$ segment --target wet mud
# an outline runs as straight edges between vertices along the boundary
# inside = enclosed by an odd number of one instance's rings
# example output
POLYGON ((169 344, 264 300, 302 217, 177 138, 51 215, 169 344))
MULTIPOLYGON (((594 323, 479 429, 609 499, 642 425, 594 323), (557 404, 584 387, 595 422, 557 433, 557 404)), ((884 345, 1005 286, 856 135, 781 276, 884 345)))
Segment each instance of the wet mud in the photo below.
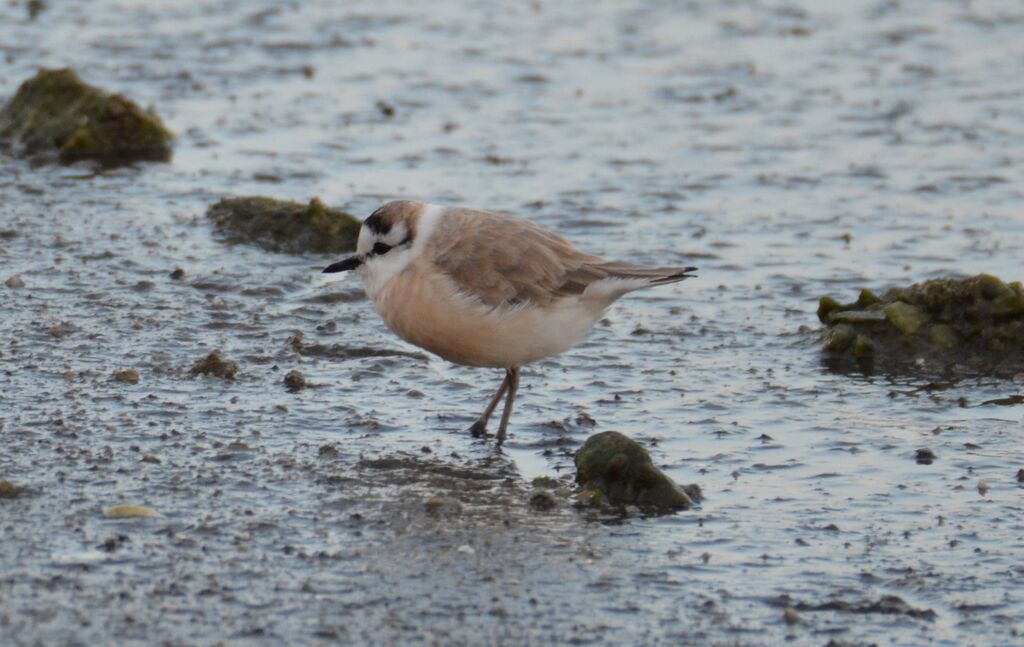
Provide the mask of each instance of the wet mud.
POLYGON ((836 373, 820 362, 818 297, 955 276, 1019 277, 1024 260, 1022 20, 1016 3, 868 2, 793 7, 767 3, 430 3, 68 3, 0 5, 0 87, 5 101, 40 68, 73 68, 93 85, 153 107, 176 136, 173 161, 102 169, 89 162, 40 166, 0 152, 0 641, 4 644, 381 644, 417 640, 441 644, 1016 644, 1023 630, 1022 383, 1018 376, 951 378, 883 372, 836 373), (415 198, 516 212, 550 226, 589 252, 636 263, 701 266, 700 278, 625 298, 573 352, 526 368, 508 440, 501 451, 466 431, 502 378, 499 372, 451 366, 388 334, 353 280, 318 273, 337 258, 315 252, 284 254, 227 240, 205 213, 223 197, 249 194, 308 204, 310 197, 362 217, 388 199, 415 198), (706 498, 691 509, 664 516, 589 514, 570 505, 575 453, 588 436, 618 430, 644 444, 655 466, 678 483, 699 483, 706 498), (191 373, 213 351, 238 367, 233 380, 191 373))

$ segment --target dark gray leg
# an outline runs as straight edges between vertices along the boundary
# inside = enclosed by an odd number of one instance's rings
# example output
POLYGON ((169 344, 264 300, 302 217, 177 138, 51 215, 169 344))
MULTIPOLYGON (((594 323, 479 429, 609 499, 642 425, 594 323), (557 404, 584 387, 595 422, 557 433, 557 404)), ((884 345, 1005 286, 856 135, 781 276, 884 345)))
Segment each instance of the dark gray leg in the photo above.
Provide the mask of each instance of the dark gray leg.
POLYGON ((506 368, 506 375, 501 385, 490 401, 486 409, 474 423, 470 426, 470 431, 474 437, 481 437, 485 435, 487 423, 493 412, 508 388, 510 380, 511 374, 506 368))
POLYGON ((497 435, 497 445, 502 445, 506 437, 507 429, 519 383, 520 371, 518 367, 509 368, 508 390, 508 394, 502 416, 497 435))

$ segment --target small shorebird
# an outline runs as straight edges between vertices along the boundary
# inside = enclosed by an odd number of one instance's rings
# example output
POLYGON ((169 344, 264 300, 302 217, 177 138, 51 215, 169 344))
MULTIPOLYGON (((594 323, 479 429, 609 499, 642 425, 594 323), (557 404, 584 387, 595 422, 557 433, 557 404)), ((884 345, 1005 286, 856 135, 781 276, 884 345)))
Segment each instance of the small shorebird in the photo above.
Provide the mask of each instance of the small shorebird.
POLYGON ((503 396, 507 396, 497 436, 499 446, 505 439, 522 366, 563 352, 577 344, 611 304, 626 293, 648 287, 678 282, 691 277, 695 267, 643 267, 621 262, 612 262, 578 251, 568 241, 540 225, 518 217, 479 210, 408 201, 392 201, 380 207, 362 223, 355 255, 323 269, 324 274, 354 270, 363 280, 367 294, 390 329, 405 340, 456 364, 506 369, 505 379, 471 429, 475 437, 485 435, 487 422, 503 396))

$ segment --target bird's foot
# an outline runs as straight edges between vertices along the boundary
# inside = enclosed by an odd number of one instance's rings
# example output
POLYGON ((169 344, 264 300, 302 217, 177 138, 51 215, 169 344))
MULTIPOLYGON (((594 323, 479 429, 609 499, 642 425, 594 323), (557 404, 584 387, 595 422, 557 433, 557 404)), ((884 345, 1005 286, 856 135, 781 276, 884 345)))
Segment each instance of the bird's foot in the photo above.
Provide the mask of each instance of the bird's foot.
POLYGON ((480 419, 478 419, 468 428, 473 437, 479 438, 483 437, 487 435, 486 422, 480 419))

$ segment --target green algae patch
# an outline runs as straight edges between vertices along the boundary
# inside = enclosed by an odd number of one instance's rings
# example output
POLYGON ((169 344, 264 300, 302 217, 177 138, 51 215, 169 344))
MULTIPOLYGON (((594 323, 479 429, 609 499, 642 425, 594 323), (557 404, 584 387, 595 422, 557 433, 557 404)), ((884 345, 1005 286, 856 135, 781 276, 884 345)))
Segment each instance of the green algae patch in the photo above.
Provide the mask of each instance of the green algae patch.
POLYGON ((0 111, 0 142, 14 153, 20 156, 45 160, 49 157, 66 164, 82 160, 95 160, 106 166, 116 166, 144 160, 170 161, 173 136, 158 116, 119 94, 110 93, 84 83, 72 69, 42 69, 34 77, 22 83, 15 95, 0 111))
POLYGON ((576 500, 582 505, 590 506, 619 505, 634 505, 645 511, 663 514, 692 507, 695 501, 700 499, 699 488, 690 486, 684 490, 654 465, 648 452, 641 444, 618 432, 609 431, 590 436, 576 454, 575 463, 577 469, 576 480, 582 490, 576 500))
POLYGON ((1011 377, 1024 371, 1024 289, 1020 282, 1007 283, 992 275, 983 274, 965 279, 938 279, 903 287, 892 288, 879 297, 865 288, 854 302, 844 304, 832 296, 821 297, 817 313, 825 328, 822 338, 826 364, 836 370, 909 374, 938 374, 954 377, 982 376, 1011 377))
POLYGON ((217 230, 231 242, 253 244, 274 252, 295 254, 310 253, 340 253, 354 250, 361 225, 360 221, 349 213, 327 207, 316 197, 307 204, 258 196, 222 199, 208 209, 207 215, 214 223, 217 230))

